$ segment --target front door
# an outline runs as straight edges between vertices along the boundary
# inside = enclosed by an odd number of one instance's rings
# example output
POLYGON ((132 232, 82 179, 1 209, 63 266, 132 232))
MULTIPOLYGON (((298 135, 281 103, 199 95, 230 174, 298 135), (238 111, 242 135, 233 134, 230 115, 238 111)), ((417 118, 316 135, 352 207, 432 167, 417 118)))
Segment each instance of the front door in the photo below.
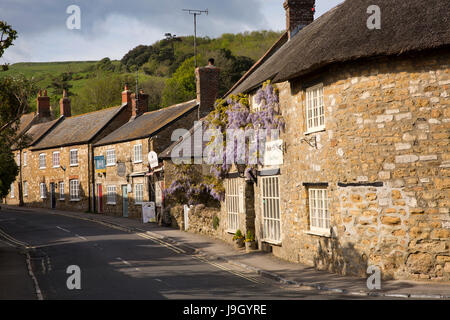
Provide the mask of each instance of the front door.
POLYGON ((97 186, 97 197, 98 213, 103 213, 103 207, 102 190, 102 186, 103 185, 99 184, 97 186))
POLYGON ((55 187, 55 183, 51 183, 50 185, 51 199, 51 209, 55 209, 56 207, 56 200, 55 187))
POLYGON ((128 189, 127 185, 123 185, 125 186, 122 186, 122 190, 123 208, 123 217, 128 217, 128 189))

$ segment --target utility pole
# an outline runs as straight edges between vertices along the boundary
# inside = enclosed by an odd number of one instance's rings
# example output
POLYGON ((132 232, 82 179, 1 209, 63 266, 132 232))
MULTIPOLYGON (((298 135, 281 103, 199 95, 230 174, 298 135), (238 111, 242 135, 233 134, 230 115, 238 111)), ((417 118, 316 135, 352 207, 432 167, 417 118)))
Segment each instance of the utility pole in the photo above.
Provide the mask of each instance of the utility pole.
POLYGON ((196 46, 197 46, 196 42, 197 28, 197 15, 201 15, 202 13, 206 13, 207 16, 209 14, 208 9, 204 10, 185 9, 182 10, 194 16, 194 47, 195 65, 196 69, 197 67, 197 50, 196 46))

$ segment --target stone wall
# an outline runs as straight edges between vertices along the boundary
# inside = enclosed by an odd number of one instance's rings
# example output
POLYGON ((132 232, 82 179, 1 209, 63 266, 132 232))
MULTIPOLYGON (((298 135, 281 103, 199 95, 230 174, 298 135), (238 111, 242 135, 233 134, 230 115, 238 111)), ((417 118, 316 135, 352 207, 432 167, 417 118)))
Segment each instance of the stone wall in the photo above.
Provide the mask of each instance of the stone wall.
MULTIPOLYGON (((286 144, 284 163, 280 168, 282 244, 272 246, 273 254, 285 259, 344 274, 365 275, 367 265, 380 265, 385 278, 450 280, 450 217, 449 213, 450 177, 449 127, 450 117, 450 54, 448 50, 417 56, 377 59, 330 67, 309 77, 279 84, 281 112, 286 121, 286 130, 282 137, 286 144), (307 183, 327 183, 329 202, 334 236, 327 237, 310 233, 307 183), (311 134, 305 134, 305 89, 320 83, 324 86, 325 130, 311 134)), ((260 189, 255 186, 255 201, 257 232, 261 227, 260 189)))

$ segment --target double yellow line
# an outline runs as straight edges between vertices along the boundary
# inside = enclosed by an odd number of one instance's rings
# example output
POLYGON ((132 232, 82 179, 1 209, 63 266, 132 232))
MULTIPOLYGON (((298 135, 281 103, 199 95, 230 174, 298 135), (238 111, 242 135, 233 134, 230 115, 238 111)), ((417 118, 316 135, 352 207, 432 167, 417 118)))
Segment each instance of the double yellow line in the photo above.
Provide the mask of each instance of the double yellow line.
POLYGON ((28 249, 33 248, 28 244, 26 243, 16 239, 11 236, 2 230, 0 228, 0 236, 4 238, 8 241, 12 243, 21 247, 25 247, 25 249, 28 249))
POLYGON ((143 238, 148 239, 165 247, 171 250, 176 253, 181 254, 185 254, 186 252, 186 251, 169 243, 155 237, 148 235, 150 234, 144 233, 136 233, 138 236, 143 238))

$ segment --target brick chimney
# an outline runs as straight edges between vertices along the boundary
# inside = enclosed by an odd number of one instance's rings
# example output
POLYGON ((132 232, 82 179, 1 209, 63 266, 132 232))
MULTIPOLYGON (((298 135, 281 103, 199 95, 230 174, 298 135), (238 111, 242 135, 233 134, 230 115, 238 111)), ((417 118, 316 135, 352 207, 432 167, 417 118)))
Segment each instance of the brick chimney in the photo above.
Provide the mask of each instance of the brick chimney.
POLYGON ((136 94, 131 94, 132 106, 132 115, 130 120, 133 120, 143 114, 147 112, 148 112, 149 95, 144 93, 143 90, 140 90, 138 96, 138 100, 136 104, 136 94))
POLYGON ((51 116, 50 107, 50 99, 47 95, 47 90, 42 91, 40 89, 38 94, 37 101, 37 112, 40 118, 48 118, 51 116))
POLYGON ((286 28, 290 39, 298 32, 303 28, 314 21, 315 5, 315 0, 286 0, 284 3, 284 7, 286 11, 286 28))
POLYGON ((66 90, 64 90, 62 99, 60 99, 60 116, 71 117, 71 102, 69 98, 66 90))
POLYGON ((210 59, 208 66, 204 67, 200 67, 196 69, 196 78, 197 96, 197 100, 199 103, 199 119, 202 118, 211 112, 213 108, 218 95, 219 87, 219 77, 220 69, 214 66, 214 60, 210 59))
POLYGON ((122 93, 122 104, 127 104, 131 105, 131 91, 128 90, 128 85, 125 85, 124 90, 122 93))

